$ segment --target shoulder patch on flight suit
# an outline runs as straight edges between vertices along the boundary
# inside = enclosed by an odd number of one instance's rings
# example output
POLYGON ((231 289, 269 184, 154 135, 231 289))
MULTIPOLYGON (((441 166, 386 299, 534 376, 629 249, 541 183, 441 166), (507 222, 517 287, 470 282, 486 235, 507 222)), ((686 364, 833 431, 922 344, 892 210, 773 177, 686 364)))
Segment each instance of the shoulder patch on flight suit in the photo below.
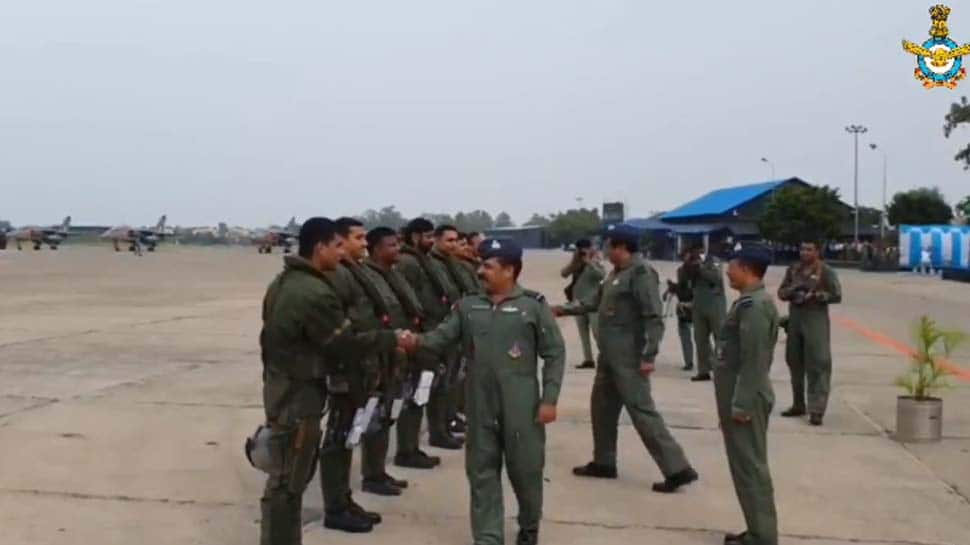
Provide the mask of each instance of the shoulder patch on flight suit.
POLYGON ((539 302, 545 301, 545 296, 538 292, 531 290, 524 289, 523 292, 524 295, 533 299, 539 302))
POLYGON ((752 307, 755 301, 749 296, 744 296, 739 298, 737 302, 737 306, 739 309, 743 309, 752 307))

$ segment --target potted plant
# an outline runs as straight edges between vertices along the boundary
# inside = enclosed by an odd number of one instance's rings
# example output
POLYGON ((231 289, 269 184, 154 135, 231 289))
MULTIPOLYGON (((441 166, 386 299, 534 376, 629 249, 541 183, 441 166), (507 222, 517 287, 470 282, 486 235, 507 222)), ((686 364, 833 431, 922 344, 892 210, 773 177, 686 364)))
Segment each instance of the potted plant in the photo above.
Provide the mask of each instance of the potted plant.
POLYGON ((967 340, 967 336, 963 331, 941 329, 935 321, 924 315, 919 319, 914 328, 915 349, 910 356, 910 369, 895 380, 896 384, 904 389, 907 395, 897 397, 896 440, 906 442, 939 441, 942 434, 942 399, 931 394, 947 386, 946 377, 949 373, 944 360, 949 357, 955 348, 967 340))

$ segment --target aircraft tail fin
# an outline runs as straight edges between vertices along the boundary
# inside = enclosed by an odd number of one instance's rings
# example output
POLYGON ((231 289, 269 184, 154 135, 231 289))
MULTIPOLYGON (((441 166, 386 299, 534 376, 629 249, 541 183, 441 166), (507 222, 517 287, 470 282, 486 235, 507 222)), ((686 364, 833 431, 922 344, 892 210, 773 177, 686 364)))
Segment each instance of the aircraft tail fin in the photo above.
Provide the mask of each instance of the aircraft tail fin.
POLYGON ((298 227, 295 216, 290 218, 290 220, 287 225, 286 224, 285 230, 291 232, 296 232, 298 229, 298 227))
POLYGON ((162 215, 159 220, 155 230, 157 231, 155 232, 163 232, 164 230, 167 219, 167 215, 162 215))
POLYGON ((68 231, 70 228, 71 220, 72 220, 71 216, 68 216, 64 218, 64 219, 61 226, 61 231, 68 231))

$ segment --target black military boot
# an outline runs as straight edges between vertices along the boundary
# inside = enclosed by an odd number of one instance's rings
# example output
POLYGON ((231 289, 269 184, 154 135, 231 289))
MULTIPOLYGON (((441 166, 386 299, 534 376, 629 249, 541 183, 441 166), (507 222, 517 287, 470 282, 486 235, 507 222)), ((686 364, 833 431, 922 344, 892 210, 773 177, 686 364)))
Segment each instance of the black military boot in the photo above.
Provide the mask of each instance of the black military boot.
POLYGON ((467 430, 467 426, 465 422, 459 418, 456 418, 450 421, 448 425, 448 430, 450 434, 457 435, 464 435, 467 430))
POLYGON ((823 423, 823 415, 820 413, 811 413, 809 421, 811 425, 816 426, 821 426, 823 423))
POLYGON ((429 439, 429 445, 438 448, 450 450, 458 450, 462 449, 464 445, 464 441, 449 434, 445 433, 436 436, 429 439))
POLYGON ((588 360, 587 360, 576 366, 577 369, 594 369, 595 367, 595 362, 588 360))
POLYGON ((408 488, 409 484, 407 480, 397 479, 393 477, 385 472, 383 475, 383 479, 388 482, 389 482, 394 486, 401 489, 405 489, 408 488))
POLYGON ((573 467, 573 474, 577 476, 584 477, 615 479, 617 478, 617 468, 614 466, 601 465, 594 462, 591 462, 583 466, 573 467))
POLYGON ((682 368, 683 371, 689 371, 693 370, 694 367, 693 364, 685 364, 682 368))
POLYGON ((517 535, 516 545, 538 545, 538 530, 528 530, 520 529, 517 535))
POLYGON ((415 469, 432 469, 440 464, 440 458, 430 456, 420 451, 416 451, 409 453, 397 453, 393 459, 396 466, 415 469))
POLYGON ((355 512, 349 507, 342 511, 336 512, 326 512, 324 518, 324 526, 329 529, 333 529, 350 533, 367 533, 373 531, 373 522, 368 518, 355 512))
POLYGON ((368 511, 358 504, 351 498, 349 502, 348 510, 353 513, 366 519, 374 525, 380 524, 382 521, 382 517, 379 513, 368 511))
POLYGON ((668 477, 662 482, 657 482, 652 485, 652 490, 661 493, 672 493, 682 486, 686 485, 697 480, 700 476, 693 468, 689 467, 688 468, 672 475, 668 477))
POLYGON ((779 414, 783 417, 798 417, 803 416, 807 413, 804 407, 797 406, 793 406, 779 414))
POLYGON ((742 545, 747 532, 747 531, 736 534, 729 533, 725 535, 724 540, 724 545, 742 545))
POLYGON ((690 378, 691 381, 694 382, 711 381, 711 377, 710 373, 704 372, 706 373, 700 373, 690 378))
POLYGON ((398 496, 402 494, 402 490, 391 482, 383 479, 377 480, 372 480, 364 479, 362 482, 362 491, 370 493, 385 496, 398 496))

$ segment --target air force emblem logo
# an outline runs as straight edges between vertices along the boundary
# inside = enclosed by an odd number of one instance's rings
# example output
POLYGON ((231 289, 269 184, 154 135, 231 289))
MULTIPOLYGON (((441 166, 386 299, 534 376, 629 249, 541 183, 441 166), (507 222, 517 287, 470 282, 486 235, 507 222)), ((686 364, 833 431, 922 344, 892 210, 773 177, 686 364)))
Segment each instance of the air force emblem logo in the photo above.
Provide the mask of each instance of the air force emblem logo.
POLYGON ((920 45, 906 40, 902 41, 903 50, 917 56, 917 66, 914 72, 915 78, 922 82, 923 86, 928 89, 939 87, 954 89, 959 81, 966 77, 966 69, 963 65, 962 57, 970 53, 970 45, 959 46, 955 41, 950 38, 947 22, 951 9, 945 5, 939 4, 930 8, 929 12, 932 20, 932 25, 929 32, 931 37, 920 45))

